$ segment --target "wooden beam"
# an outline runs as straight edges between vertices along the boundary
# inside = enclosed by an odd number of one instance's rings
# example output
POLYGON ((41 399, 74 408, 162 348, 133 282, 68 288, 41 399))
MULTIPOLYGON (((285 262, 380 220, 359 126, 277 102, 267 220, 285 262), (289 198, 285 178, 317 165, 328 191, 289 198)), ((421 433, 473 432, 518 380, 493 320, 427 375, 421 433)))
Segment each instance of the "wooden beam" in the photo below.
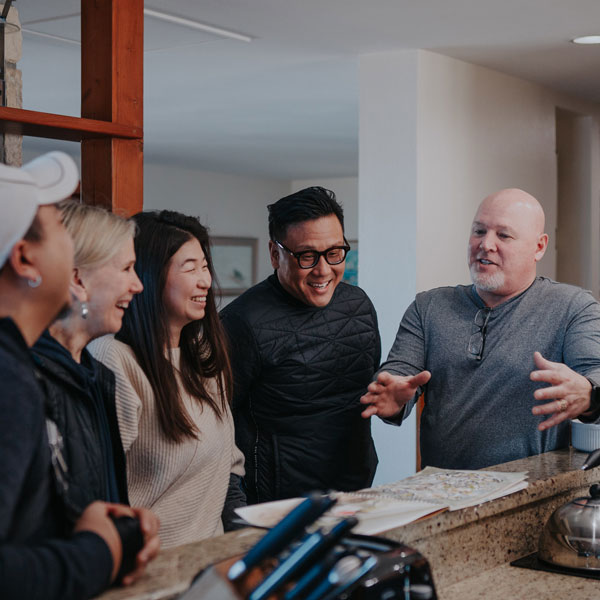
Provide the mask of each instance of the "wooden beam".
POLYGON ((425 405, 424 394, 419 397, 417 404, 416 431, 416 471, 418 472, 422 470, 422 464, 420 448, 420 423, 423 410, 425 405))
POLYGON ((141 210, 143 203, 143 0, 81 0, 82 78, 82 118, 100 120, 129 127, 141 133, 138 139, 82 139, 82 201, 106 206, 117 212, 132 214, 141 210))
POLYGON ((141 140, 108 139, 97 139, 84 141, 87 160, 87 166, 82 183, 81 198, 84 203, 104 207, 122 216, 128 217, 142 210, 139 192, 143 186, 143 156, 141 140), (127 171, 119 167, 124 164, 128 165, 127 171), (121 199, 118 203, 114 202, 114 198, 121 199), (94 182, 93 186, 89 185, 90 181, 94 182))
POLYGON ((143 130, 139 127, 91 119, 86 119, 8 107, 0 107, 0 133, 7 133, 73 141, 78 141, 91 138, 114 137, 129 139, 139 139, 143 137, 143 130))

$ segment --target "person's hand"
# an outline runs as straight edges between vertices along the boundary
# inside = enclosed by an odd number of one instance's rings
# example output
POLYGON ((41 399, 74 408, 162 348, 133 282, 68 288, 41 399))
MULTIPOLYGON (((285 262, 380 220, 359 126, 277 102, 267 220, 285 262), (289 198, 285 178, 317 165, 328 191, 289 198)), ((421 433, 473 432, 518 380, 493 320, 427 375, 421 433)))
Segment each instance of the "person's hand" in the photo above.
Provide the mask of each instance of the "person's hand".
POLYGON ((158 535, 160 524, 158 517, 150 510, 143 508, 134 508, 132 509, 139 521, 144 538, 144 545, 138 553, 136 557, 136 568, 130 573, 125 576, 122 581, 123 585, 130 585, 139 579, 143 574, 148 563, 156 557, 159 551, 160 545, 160 541, 158 535))
POLYGON ((122 547, 120 538, 111 517, 116 518, 126 516, 138 519, 145 543, 136 556, 136 569, 123 578, 122 584, 128 585, 137 580, 143 573, 147 564, 157 555, 160 545, 158 536, 159 520, 150 510, 142 508, 132 508, 128 506, 97 501, 89 505, 76 523, 74 529, 76 531, 91 531, 99 535, 107 543, 113 559, 113 569, 111 577, 111 583, 115 579, 120 569, 122 558, 122 547))
POLYGON ((97 534, 104 540, 108 547, 112 557, 113 567, 110 581, 113 582, 116 577, 120 567, 122 558, 122 546, 120 538, 115 526, 110 516, 114 505, 104 502, 97 501, 88 505, 75 524, 74 529, 75 532, 86 531, 90 531, 97 534))
POLYGON ((160 546, 160 541, 158 536, 158 532, 160 524, 158 517, 151 511, 147 509, 138 507, 131 507, 119 504, 109 504, 109 510, 111 515, 115 517, 127 516, 137 518, 140 524, 140 528, 144 538, 144 545, 136 556, 136 568, 122 578, 122 585, 130 585, 139 579, 143 574, 148 563, 155 558, 158 553, 160 546))
POLYGON ((549 387, 540 388, 534 392, 534 400, 546 402, 532 408, 532 414, 537 415, 553 415, 537 426, 541 432, 568 419, 573 419, 590 409, 590 402, 591 384, 585 377, 577 373, 564 364, 550 361, 544 358, 539 352, 534 352, 534 360, 536 369, 530 373, 530 380, 549 383, 549 387))
POLYGON ((413 376, 396 376, 384 371, 379 374, 376 380, 368 386, 367 393, 360 398, 360 403, 368 405, 362 413, 362 418, 368 418, 374 415, 384 418, 396 417, 403 408, 416 394, 417 388, 427 383, 431 377, 431 372, 423 371, 413 376))

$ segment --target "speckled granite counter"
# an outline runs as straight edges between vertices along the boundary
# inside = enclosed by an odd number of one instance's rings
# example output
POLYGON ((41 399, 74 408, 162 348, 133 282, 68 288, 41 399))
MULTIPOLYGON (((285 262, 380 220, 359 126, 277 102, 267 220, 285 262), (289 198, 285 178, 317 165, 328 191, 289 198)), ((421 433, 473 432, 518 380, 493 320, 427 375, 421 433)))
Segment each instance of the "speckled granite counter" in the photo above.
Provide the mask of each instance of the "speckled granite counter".
POLYGON ((476 576, 451 585, 440 590, 439 600, 592 600, 598 600, 600 596, 600 581, 597 580, 515 568, 507 563, 483 572, 476 576))
MULTIPOLYGON (((453 512, 447 512, 386 532, 386 536, 414 547, 429 559, 440 600, 468 600, 476 598, 500 599, 525 598, 600 598, 600 582, 509 567, 507 562, 535 551, 541 528, 553 510, 577 496, 586 495, 590 485, 600 480, 600 470, 580 471, 586 455, 572 450, 562 450, 512 462, 490 468, 497 471, 529 471, 529 487, 519 492, 475 507, 453 512)), ((262 535, 261 531, 246 529, 210 540, 164 551, 149 568, 145 577, 134 586, 124 589, 113 589, 101 596, 102 600, 120 600, 127 597, 142 600, 158 600, 174 598, 186 589, 194 575, 208 564, 245 552, 262 535)))

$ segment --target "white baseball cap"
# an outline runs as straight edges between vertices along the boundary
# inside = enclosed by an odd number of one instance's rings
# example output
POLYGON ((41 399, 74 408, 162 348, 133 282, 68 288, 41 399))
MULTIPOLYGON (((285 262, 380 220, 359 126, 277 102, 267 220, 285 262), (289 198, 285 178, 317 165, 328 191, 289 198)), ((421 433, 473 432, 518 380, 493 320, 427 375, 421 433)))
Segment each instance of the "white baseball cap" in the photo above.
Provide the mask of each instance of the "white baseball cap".
POLYGON ((63 152, 55 151, 43 155, 18 168, 0 164, 0 268, 4 265, 15 243, 25 235, 34 219, 40 205, 54 204, 70 197, 77 187, 79 180, 78 168, 72 158, 63 152))

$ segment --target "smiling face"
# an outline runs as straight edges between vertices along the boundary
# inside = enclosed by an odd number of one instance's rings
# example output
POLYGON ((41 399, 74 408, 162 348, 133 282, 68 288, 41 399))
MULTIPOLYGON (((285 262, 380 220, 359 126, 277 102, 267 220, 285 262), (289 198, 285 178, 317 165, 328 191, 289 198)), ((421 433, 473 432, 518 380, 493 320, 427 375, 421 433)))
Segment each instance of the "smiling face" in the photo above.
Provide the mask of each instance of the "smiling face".
POLYGON ((135 261, 135 256, 133 239, 131 238, 124 242, 115 255, 107 262, 96 268, 90 267, 79 269, 79 276, 88 296, 89 315, 86 321, 86 328, 92 338, 109 333, 115 333, 120 330, 124 313, 134 295, 142 291, 143 287, 134 269, 135 261))
POLYGON ((208 293, 212 283, 212 279, 203 249, 198 239, 194 238, 183 244, 171 258, 168 266, 163 298, 165 309, 167 316, 171 347, 178 347, 180 335, 184 326, 193 321, 204 319, 208 293))
POLYGON ((543 256, 547 246, 548 236, 543 232, 544 224, 543 210, 535 198, 520 190, 508 189, 497 193, 485 199, 480 206, 473 221, 468 249, 468 263, 472 280, 479 294, 488 307, 495 306, 523 292, 535 280, 537 263, 543 256))
MULTIPOLYGON (((345 262, 335 265, 329 265, 322 256, 314 267, 307 269, 300 268, 295 257, 279 247, 272 240, 269 245, 272 265, 277 271, 277 275, 282 287, 292 295, 309 306, 324 307, 328 305, 337 286, 342 279, 345 268, 345 262)), ((324 251, 332 247, 345 245, 344 235, 340 222, 334 214, 307 221, 289 226, 284 240, 277 240, 296 253, 306 250, 324 251)))

